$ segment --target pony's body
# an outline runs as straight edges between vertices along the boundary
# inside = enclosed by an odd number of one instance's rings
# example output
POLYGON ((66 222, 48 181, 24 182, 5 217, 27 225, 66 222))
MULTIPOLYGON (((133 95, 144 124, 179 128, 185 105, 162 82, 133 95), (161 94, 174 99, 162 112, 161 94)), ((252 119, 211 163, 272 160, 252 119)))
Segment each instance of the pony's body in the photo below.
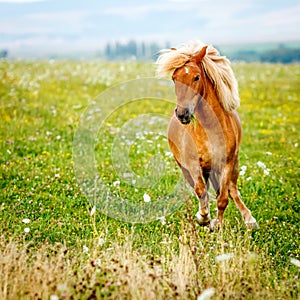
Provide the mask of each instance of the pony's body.
POLYGON ((241 124, 235 109, 239 104, 239 99, 236 80, 226 58, 219 56, 218 52, 212 46, 208 47, 201 43, 194 43, 180 48, 167 51, 158 58, 158 75, 164 75, 173 72, 172 78, 174 82, 177 99, 177 106, 169 124, 168 137, 170 148, 186 179, 194 189, 200 201, 199 211, 196 216, 199 224, 210 224, 210 217, 207 188, 210 180, 217 194, 218 215, 216 219, 211 222, 212 227, 218 224, 222 224, 224 211, 228 203, 228 194, 234 200, 242 215, 247 226, 257 226, 256 221, 252 216, 250 211, 240 199, 237 187, 238 169, 238 151, 241 140, 241 124))

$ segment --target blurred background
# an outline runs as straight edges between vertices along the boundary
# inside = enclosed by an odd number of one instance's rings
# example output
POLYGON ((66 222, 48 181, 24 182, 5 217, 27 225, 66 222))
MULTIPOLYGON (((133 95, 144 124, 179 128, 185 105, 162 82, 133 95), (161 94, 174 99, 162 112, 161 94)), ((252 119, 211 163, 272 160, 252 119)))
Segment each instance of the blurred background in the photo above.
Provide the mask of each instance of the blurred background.
POLYGON ((280 62, 287 63, 300 61, 300 0, 279 1, 259 0, 243 1, 237 0, 217 1, 201 0, 135 0, 123 1, 119 0, 107 1, 91 0, 87 1, 77 0, 0 0, 0 57, 10 59, 74 59, 129 60, 153 60, 158 50, 192 40, 198 39, 208 44, 213 44, 224 54, 235 60, 245 61, 280 62))

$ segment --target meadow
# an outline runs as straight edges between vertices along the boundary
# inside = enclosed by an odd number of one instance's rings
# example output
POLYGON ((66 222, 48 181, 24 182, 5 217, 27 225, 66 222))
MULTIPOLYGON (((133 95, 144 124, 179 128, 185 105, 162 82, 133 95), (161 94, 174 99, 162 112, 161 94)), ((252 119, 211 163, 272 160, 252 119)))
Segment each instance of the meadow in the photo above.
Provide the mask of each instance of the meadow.
MULTIPOLYGON (((197 199, 193 194, 181 193, 180 205, 171 213, 146 222, 141 218, 134 222, 122 221, 128 212, 121 212, 121 218, 110 216, 111 208, 103 211, 100 204, 87 199, 74 168, 74 137, 79 127, 85 125, 81 117, 95 98, 101 111, 101 93, 130 80, 155 76, 155 67, 149 63, 48 61, 44 62, 18 62, 0 61, 0 251, 0 299, 224 299, 300 299, 300 139, 300 65, 244 64, 234 64, 233 68, 239 83, 241 106, 238 110, 243 124, 243 140, 240 151, 240 168, 239 189, 243 199, 259 223, 259 228, 251 231, 246 229, 237 209, 231 200, 225 214, 224 228, 212 232, 196 224, 194 216, 198 208, 197 199)), ((103 186, 111 191, 110 197, 143 205, 159 203, 159 199, 172 193, 180 172, 170 154, 165 136, 161 133, 163 122, 157 128, 150 123, 137 124, 148 113, 166 116, 171 115, 175 103, 146 98, 156 93, 150 85, 150 91, 145 92, 146 99, 125 105, 113 111, 102 125, 95 139, 93 154, 103 186), (136 178, 120 178, 116 161, 122 152, 136 178), (153 177, 153 167, 156 173, 163 173, 159 184, 147 185, 158 179, 153 177), (127 139, 128 127, 134 131, 134 136, 127 139), (164 162, 164 169, 160 170, 158 162, 164 162), (151 179, 139 182, 139 177, 151 179)), ((216 204, 212 192, 211 209, 214 217, 216 204)), ((133 90, 119 94, 120 98, 135 94, 133 90)), ((105 189, 101 197, 107 198, 105 189)))

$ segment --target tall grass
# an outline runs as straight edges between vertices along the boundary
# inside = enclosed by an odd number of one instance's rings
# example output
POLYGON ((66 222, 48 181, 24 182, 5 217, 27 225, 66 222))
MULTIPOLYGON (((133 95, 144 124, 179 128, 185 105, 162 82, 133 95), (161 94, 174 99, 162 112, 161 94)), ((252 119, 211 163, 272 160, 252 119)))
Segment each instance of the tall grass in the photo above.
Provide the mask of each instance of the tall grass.
POLYGON ((276 271, 273 267, 270 258, 263 253, 256 247, 250 245, 251 233, 235 231, 224 229, 217 233, 210 233, 197 228, 197 232, 193 231, 194 225, 189 224, 187 229, 179 235, 176 242, 167 240, 155 246, 159 249, 160 254, 154 254, 150 249, 136 248, 133 242, 136 238, 133 228, 124 242, 114 242, 108 248, 102 245, 102 239, 92 241, 81 249, 66 246, 58 243, 54 245, 42 245, 38 249, 27 243, 21 246, 14 241, 1 243, 0 271, 2 275, 0 286, 0 299, 7 299, 165 299, 194 299, 208 290, 213 288, 213 294, 212 299, 299 299, 299 284, 292 274, 279 279, 276 271), (212 238, 217 242, 209 245, 208 241, 212 238), (228 236, 232 237, 228 244, 228 236))

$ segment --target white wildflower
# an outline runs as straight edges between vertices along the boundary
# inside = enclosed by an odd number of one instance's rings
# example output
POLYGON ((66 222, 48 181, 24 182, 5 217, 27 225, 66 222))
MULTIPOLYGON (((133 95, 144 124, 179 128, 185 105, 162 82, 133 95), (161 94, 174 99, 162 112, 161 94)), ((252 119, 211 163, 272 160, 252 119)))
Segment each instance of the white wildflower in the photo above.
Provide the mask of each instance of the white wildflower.
POLYGON ((30 223, 30 219, 26 218, 22 220, 23 223, 28 224, 30 223))
POLYGON ((298 260, 294 258, 290 258, 290 262, 296 266, 300 268, 300 260, 298 260))
POLYGON ((162 241, 161 240, 160 244, 167 245, 171 244, 173 242, 169 241, 164 241, 166 240, 162 241))
POLYGON ((168 151, 164 151, 166 152, 164 153, 166 157, 172 157, 173 156, 172 152, 168 151))
POLYGON ((247 169, 247 166, 243 165, 242 167, 241 165, 241 170, 239 174, 241 175, 239 176, 244 176, 247 169))
POLYGON ((59 300, 59 297, 56 295, 51 295, 50 298, 50 300, 59 300))
POLYGON ((84 253, 88 253, 89 252, 89 248, 85 245, 83 245, 83 251, 84 253))
POLYGON ((272 152, 267 151, 265 154, 268 155, 272 155, 272 152))
POLYGON ((252 177, 250 176, 246 178, 246 181, 248 181, 252 180, 252 177))
POLYGON ((215 293, 215 289, 213 288, 209 288, 205 290, 197 297, 197 300, 209 300, 215 293))
POLYGON ((53 176, 56 178, 60 178, 60 173, 59 175, 58 173, 53 176))
POLYGON ((243 165, 242 167, 241 165, 241 171, 246 171, 247 170, 247 166, 243 165))
POLYGON ((97 258, 95 262, 96 264, 96 265, 100 267, 102 262, 101 263, 101 259, 99 257, 98 260, 97 258))
POLYGON ((115 187, 120 185, 120 181, 118 180, 113 182, 113 186, 115 187))
POLYGON ((264 169, 264 175, 268 176, 270 172, 270 169, 266 169, 268 168, 264 169))
POLYGON ((90 215, 93 216, 95 214, 96 210, 96 206, 93 206, 92 211, 91 209, 90 215))
POLYGON ((257 162, 257 166, 263 169, 266 169, 266 166, 263 162, 259 161, 257 162))
POLYGON ((30 231, 30 228, 26 227, 25 229, 24 227, 24 232, 27 233, 31 232, 30 231))
POLYGON ((150 197, 146 192, 143 196, 144 202, 148 203, 149 201, 150 203, 151 199, 150 197))
POLYGON ((98 240, 98 244, 99 246, 103 246, 105 242, 105 239, 103 238, 99 238, 98 240))
POLYGON ((165 216, 161 216, 163 217, 157 217, 157 220, 160 220, 162 225, 165 225, 166 224, 166 220, 165 216))
POLYGON ((67 290, 67 285, 64 283, 60 283, 57 285, 57 289, 61 292, 63 292, 67 290))
POLYGON ((234 257, 234 254, 232 253, 228 253, 226 254, 222 254, 215 257, 216 262, 219 262, 228 260, 234 257))

